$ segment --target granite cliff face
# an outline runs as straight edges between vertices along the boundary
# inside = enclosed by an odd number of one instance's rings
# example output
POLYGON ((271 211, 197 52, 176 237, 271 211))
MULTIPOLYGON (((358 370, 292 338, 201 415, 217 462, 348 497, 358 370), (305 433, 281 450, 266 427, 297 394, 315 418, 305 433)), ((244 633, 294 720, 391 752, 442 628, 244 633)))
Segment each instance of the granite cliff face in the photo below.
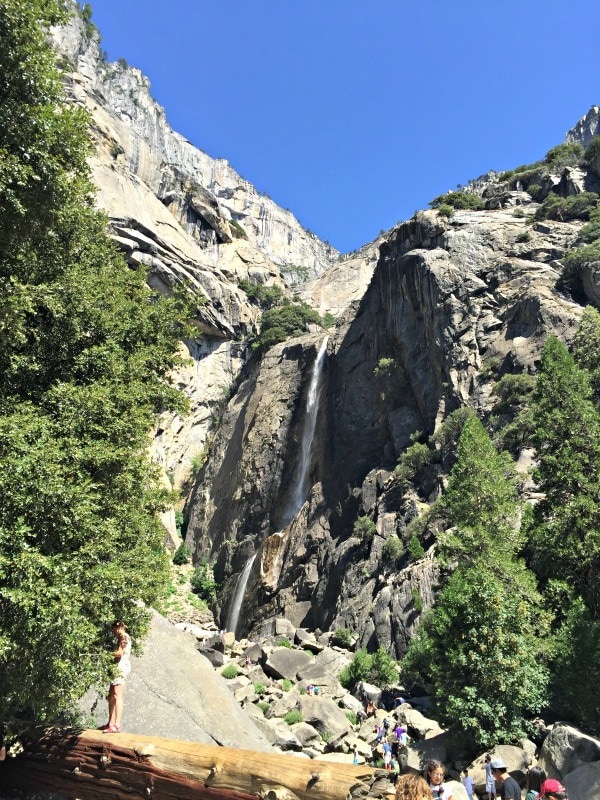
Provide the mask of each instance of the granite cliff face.
MULTIPOLYGON (((549 332, 569 341, 583 309, 556 289, 561 257, 575 240, 581 222, 527 224, 526 217, 512 206, 494 210, 457 212, 449 221, 434 211, 421 212, 389 233, 370 284, 362 299, 351 307, 331 338, 324 372, 321 410, 312 453, 310 490, 297 517, 280 531, 281 498, 288 489, 302 418, 300 393, 319 340, 300 340, 275 347, 242 385, 225 416, 205 473, 190 506, 188 536, 198 556, 215 560, 218 579, 227 582, 221 598, 224 619, 244 566, 256 552, 245 597, 243 614, 249 626, 266 630, 273 616, 286 616, 298 625, 327 629, 345 626, 358 632, 361 644, 383 645, 402 655, 422 609, 433 602, 436 574, 432 549, 415 561, 406 554, 397 562, 386 561, 384 546, 389 537, 397 534, 407 548, 407 526, 419 513, 425 498, 405 494, 390 472, 417 430, 430 434, 452 411, 467 404, 483 413, 490 409, 492 383, 505 372, 533 372, 543 343, 549 332), (352 535, 355 518, 370 515, 378 530, 367 543, 352 535)), ((435 499, 442 486, 428 486, 429 499, 435 499)))
MULTIPOLYGON (((271 629, 274 619, 285 616, 297 626, 326 629, 346 626, 357 633, 360 644, 385 647, 401 656, 423 610, 433 603, 437 577, 432 536, 422 540, 426 553, 418 559, 407 554, 412 522, 443 489, 443 470, 415 492, 407 494, 391 472, 416 431, 429 435, 456 409, 469 404, 483 414, 490 410, 492 385, 504 373, 534 372, 544 339, 552 332, 568 342, 576 327, 583 307, 556 288, 563 256, 575 243, 582 221, 527 223, 536 207, 525 180, 489 173, 466 187, 485 200, 485 211, 458 211, 449 219, 436 211, 422 211, 352 255, 341 257, 238 175, 226 161, 210 158, 168 127, 163 110, 150 97, 148 80, 136 69, 102 61, 95 34, 88 39, 83 21, 76 15, 68 26, 51 32, 68 70, 68 89, 73 101, 90 110, 95 148, 91 162, 100 205, 108 211, 111 233, 133 268, 146 270, 149 284, 164 292, 182 284, 197 297, 197 338, 181 344, 190 361, 172 378, 190 397, 191 413, 185 418, 164 417, 154 435, 153 456, 185 494, 187 539, 196 563, 208 559, 222 588, 215 610, 224 626, 239 603, 240 633, 271 629), (250 357, 248 339, 259 329, 261 310, 239 286, 241 280, 295 291, 317 311, 333 313, 338 323, 329 330, 325 357, 318 359, 326 333, 320 329, 271 348, 260 360, 250 357), (368 535, 354 535, 354 521, 367 516, 376 528, 368 535), (397 535, 403 552, 390 560, 386 543, 397 535), (308 403, 317 364, 316 409, 308 403)), ((578 166, 548 170, 538 191, 568 196, 596 188, 597 178, 578 166)), ((568 141, 586 142, 599 131, 597 106, 568 133, 568 141)), ((592 265, 580 275, 587 301, 599 304, 598 270, 592 265)), ((164 519, 175 540, 173 513, 164 519)))

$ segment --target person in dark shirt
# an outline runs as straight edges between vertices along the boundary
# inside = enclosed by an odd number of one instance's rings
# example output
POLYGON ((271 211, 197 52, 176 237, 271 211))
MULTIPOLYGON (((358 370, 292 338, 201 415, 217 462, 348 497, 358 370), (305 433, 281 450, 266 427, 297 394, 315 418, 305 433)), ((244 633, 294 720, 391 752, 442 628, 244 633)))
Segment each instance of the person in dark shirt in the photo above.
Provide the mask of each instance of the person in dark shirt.
POLYGON ((496 782, 500 784, 500 796, 501 800, 521 800, 522 795, 520 785, 508 774, 505 762, 501 759, 493 759, 490 764, 491 770, 496 782))

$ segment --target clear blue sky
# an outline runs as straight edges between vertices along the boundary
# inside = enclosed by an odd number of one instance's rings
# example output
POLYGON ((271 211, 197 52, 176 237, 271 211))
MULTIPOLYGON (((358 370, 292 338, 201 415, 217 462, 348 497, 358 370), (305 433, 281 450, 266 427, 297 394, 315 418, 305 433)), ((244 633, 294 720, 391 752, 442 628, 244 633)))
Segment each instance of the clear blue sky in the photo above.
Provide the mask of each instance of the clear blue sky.
POLYGON ((92 0, 93 16, 110 61, 122 57, 150 78, 152 95, 165 109, 170 125, 211 156, 225 158, 245 178, 295 214, 303 225, 345 253, 359 246, 426 205, 434 197, 491 169, 507 169, 542 158, 600 98, 599 0, 322 0, 92 0))

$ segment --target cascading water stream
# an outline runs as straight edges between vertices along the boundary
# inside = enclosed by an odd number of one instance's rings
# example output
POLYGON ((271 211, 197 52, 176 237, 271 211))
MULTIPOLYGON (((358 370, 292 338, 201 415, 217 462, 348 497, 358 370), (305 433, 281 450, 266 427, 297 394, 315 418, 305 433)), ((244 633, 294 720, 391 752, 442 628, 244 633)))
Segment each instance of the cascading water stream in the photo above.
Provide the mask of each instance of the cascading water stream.
POLYGON ((253 564, 257 554, 255 553, 247 562, 236 584, 233 600, 229 611, 226 625, 226 629, 235 633, 239 619, 242 604, 253 564))
MULTIPOLYGON (((305 416, 297 462, 292 479, 292 488, 282 516, 282 528, 286 527, 294 518, 304 503, 308 488, 308 480, 315 432, 318 415, 320 395, 320 379, 327 348, 328 337, 325 337, 313 364, 307 394, 305 416)), ((255 553, 247 562, 236 584, 235 590, 227 620, 226 629, 235 633, 237 627, 246 589, 257 553, 255 553)))
POLYGON ((308 488, 307 484, 319 407, 319 393, 321 372, 326 353, 328 338, 326 337, 323 341, 317 356, 313 364, 311 374, 307 396, 305 420, 300 443, 299 455, 293 478, 293 487, 287 504, 282 515, 282 528, 284 528, 293 520, 305 501, 308 488))

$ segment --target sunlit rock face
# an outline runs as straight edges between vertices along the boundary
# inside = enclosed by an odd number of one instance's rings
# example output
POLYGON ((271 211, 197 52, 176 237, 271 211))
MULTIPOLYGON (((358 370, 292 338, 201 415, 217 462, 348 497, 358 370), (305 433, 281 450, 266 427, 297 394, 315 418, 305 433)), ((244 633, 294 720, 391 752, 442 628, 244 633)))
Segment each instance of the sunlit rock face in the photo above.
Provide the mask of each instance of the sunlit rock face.
MULTIPOLYGON (((418 513, 423 500, 404 496, 389 472, 417 430, 429 434, 453 410, 468 403, 482 412, 490 408, 492 384, 505 372, 533 371, 548 333, 571 339, 582 308, 556 290, 560 258, 576 237, 581 223, 543 222, 532 228, 509 207, 491 211, 457 212, 449 222, 434 211, 422 212, 390 232, 381 244, 379 260, 365 295, 348 309, 329 341, 319 420, 315 429, 310 485, 305 504, 281 533, 277 524, 287 475, 292 474, 303 419, 301 383, 306 385, 309 360, 302 341, 279 346, 270 351, 230 403, 225 424, 190 507, 190 529, 201 554, 216 558, 219 577, 227 582, 221 601, 226 608, 238 576, 250 555, 259 552, 246 590, 242 615, 248 628, 266 630, 271 619, 283 615, 298 625, 326 629, 339 626, 358 631, 360 644, 384 645, 400 656, 405 650, 423 608, 433 603, 437 572, 431 549, 422 559, 385 563, 384 546, 389 536, 398 536, 407 547, 407 525, 418 513), (374 518, 377 530, 369 543, 353 536, 353 521, 362 514, 374 518)), ((429 487, 433 500, 441 490, 441 484, 429 487)))

